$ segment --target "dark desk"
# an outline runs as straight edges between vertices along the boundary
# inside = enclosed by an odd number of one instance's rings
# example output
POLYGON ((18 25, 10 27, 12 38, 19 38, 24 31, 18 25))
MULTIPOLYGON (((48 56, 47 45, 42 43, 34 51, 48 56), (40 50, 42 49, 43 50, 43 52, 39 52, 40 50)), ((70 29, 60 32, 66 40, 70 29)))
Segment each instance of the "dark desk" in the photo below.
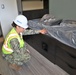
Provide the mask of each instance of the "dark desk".
POLYGON ((39 52, 48 59, 55 64, 57 64, 59 66, 71 75, 76 75, 76 49, 73 48, 69 46, 64 44, 53 38, 46 35, 38 34, 35 35, 23 36, 24 40, 39 52))

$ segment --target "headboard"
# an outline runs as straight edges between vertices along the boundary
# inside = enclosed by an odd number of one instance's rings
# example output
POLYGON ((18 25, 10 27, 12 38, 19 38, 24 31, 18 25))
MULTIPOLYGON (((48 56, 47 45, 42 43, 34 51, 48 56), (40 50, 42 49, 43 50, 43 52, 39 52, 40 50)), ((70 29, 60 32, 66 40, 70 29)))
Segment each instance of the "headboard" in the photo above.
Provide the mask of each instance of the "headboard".
POLYGON ((43 0, 43 4, 44 8, 42 9, 32 10, 22 11, 22 14, 26 16, 28 20, 40 18, 45 14, 49 14, 49 0, 43 0))

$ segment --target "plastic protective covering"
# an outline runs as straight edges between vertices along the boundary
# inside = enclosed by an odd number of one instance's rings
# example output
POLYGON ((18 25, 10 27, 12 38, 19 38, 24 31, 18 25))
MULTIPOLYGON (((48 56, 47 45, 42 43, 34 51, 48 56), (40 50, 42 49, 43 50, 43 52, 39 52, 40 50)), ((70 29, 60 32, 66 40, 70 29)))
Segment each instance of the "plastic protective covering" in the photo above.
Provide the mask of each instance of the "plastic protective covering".
POLYGON ((44 23, 39 20, 41 19, 37 19, 33 20, 29 20, 29 22, 28 23, 30 28, 33 29, 39 29, 37 30, 41 29, 46 28, 48 33, 44 35, 47 35, 56 39, 65 44, 70 46, 74 48, 76 48, 76 22, 75 21, 67 20, 60 20, 62 19, 56 20, 54 21, 49 23, 49 25, 45 25, 44 23))

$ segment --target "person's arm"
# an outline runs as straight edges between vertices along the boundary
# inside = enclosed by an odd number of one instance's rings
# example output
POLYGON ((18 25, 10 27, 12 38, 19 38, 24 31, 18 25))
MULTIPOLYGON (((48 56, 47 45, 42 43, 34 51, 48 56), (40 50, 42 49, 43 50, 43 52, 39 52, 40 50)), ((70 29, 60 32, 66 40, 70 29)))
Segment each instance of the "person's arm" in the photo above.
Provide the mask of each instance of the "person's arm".
POLYGON ((46 29, 38 30, 27 29, 21 34, 26 35, 28 35, 39 34, 39 33, 44 34, 46 33, 46 29))
POLYGON ((29 29, 25 29, 25 31, 21 34, 26 35, 28 35, 39 34, 39 30, 35 30, 29 29))

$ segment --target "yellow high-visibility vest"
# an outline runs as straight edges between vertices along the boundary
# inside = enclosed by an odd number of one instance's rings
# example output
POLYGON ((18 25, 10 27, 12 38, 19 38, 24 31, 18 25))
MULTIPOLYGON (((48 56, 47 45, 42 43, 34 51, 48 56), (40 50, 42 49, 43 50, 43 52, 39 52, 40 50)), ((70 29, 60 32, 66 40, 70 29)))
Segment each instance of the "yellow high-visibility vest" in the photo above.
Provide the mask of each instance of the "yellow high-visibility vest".
POLYGON ((18 35, 18 34, 15 29, 16 28, 12 28, 12 29, 8 34, 5 39, 4 43, 2 47, 2 52, 5 54, 12 54, 14 52, 11 48, 11 46, 10 42, 13 38, 17 38, 19 42, 20 46, 20 48, 24 46, 24 41, 22 37, 18 35))

